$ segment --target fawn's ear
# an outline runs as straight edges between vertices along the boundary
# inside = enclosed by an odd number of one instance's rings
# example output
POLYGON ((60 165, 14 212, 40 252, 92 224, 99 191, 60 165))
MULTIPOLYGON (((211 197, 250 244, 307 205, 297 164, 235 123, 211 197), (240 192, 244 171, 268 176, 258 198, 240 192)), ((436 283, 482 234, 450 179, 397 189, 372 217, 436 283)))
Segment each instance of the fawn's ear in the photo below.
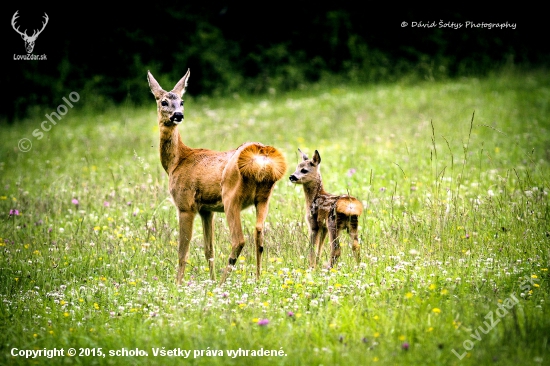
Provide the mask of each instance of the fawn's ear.
POLYGON ((187 84, 188 86, 188 81, 190 74, 190 69, 188 69, 185 75, 180 80, 173 89, 172 92, 176 93, 182 97, 186 90, 187 84))
POLYGON ((149 70, 147 75, 148 81, 151 91, 157 100, 160 99, 165 92, 150 72, 149 70))
POLYGON ((319 165, 321 162, 321 158, 319 153, 316 149, 312 160, 315 165, 319 165))
POLYGON ((298 150, 300 154, 303 161, 304 161, 308 160, 308 156, 305 154, 298 148, 298 150))

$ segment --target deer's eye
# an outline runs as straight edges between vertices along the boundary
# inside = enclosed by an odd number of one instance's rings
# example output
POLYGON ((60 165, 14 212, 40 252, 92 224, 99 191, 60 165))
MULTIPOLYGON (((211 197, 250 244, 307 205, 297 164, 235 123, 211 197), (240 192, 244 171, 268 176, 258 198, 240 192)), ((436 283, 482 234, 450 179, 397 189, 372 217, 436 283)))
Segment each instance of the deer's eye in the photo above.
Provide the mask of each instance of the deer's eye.
POLYGON ((183 108, 184 105, 184 101, 182 100, 180 104, 183 108))
POLYGON ((168 106, 168 102, 164 101, 162 101, 161 104, 161 106, 165 106, 164 107, 168 106))
POLYGON ((307 174, 308 172, 308 170, 306 169, 301 169, 301 173, 303 174, 307 174))

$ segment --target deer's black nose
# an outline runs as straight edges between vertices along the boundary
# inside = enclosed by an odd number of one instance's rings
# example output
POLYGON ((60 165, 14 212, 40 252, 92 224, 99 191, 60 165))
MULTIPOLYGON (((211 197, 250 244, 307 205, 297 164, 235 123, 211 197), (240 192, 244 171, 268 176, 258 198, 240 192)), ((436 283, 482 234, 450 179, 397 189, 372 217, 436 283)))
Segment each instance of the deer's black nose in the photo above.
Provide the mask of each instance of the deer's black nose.
POLYGON ((298 179, 295 175, 291 175, 289 178, 290 181, 292 182, 296 182, 298 179))
POLYGON ((184 116, 182 112, 175 112, 170 119, 173 123, 174 121, 178 122, 181 122, 184 118, 184 116))

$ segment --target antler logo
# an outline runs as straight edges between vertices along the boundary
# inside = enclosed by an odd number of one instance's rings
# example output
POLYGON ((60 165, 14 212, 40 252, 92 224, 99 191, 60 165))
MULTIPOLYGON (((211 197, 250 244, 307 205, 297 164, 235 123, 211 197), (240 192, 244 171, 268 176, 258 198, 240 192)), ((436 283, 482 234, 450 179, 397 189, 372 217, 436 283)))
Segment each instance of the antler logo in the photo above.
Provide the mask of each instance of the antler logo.
POLYGON ((12 18, 11 24, 13 28, 17 33, 21 35, 25 43, 25 46, 27 53, 31 54, 34 48, 35 42, 40 33, 43 31, 47 24, 49 19, 46 12, 44 16, 45 20, 42 24, 42 29, 38 30, 34 30, 33 34, 30 36, 27 35, 26 30, 23 32, 19 31, 18 26, 16 29, 16 20, 19 16, 17 10, 12 18))

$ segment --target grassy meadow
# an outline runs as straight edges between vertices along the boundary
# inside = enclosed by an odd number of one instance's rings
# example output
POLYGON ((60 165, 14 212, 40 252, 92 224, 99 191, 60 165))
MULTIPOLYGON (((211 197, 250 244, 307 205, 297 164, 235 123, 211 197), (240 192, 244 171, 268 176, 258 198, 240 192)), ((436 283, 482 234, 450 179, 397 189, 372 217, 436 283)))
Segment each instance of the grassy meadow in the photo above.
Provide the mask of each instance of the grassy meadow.
MULTIPOLYGON (((243 212, 243 223, 248 240, 235 269, 224 286, 211 282, 203 252, 200 218, 196 222, 184 287, 174 285, 177 261, 177 217, 169 197, 167 177, 159 161, 155 102, 139 107, 126 106, 93 109, 94 96, 81 94, 56 124, 42 123, 58 106, 36 110, 28 120, 0 128, 0 364, 168 365, 186 363, 198 365, 357 365, 550 365, 550 208, 550 76, 544 71, 496 73, 486 78, 354 86, 318 85, 296 92, 253 97, 233 94, 219 99, 186 96, 185 119, 178 128, 186 145, 217 150, 230 150, 249 140, 276 146, 286 154, 290 176, 298 162, 297 147, 310 154, 319 149, 325 188, 332 193, 349 193, 361 199, 366 209, 360 219, 361 263, 356 264, 346 240, 338 267, 308 269, 304 192, 285 178, 276 185, 268 214, 262 278, 255 281, 255 254, 251 239, 255 216, 252 208, 243 212), (52 349, 64 350, 53 358, 52 349)), ((218 280, 230 252, 229 235, 224 214, 215 214, 216 271, 218 280)), ((178 81, 159 78, 161 85, 168 90, 178 81)), ((328 262, 327 244, 322 261, 328 262)))

